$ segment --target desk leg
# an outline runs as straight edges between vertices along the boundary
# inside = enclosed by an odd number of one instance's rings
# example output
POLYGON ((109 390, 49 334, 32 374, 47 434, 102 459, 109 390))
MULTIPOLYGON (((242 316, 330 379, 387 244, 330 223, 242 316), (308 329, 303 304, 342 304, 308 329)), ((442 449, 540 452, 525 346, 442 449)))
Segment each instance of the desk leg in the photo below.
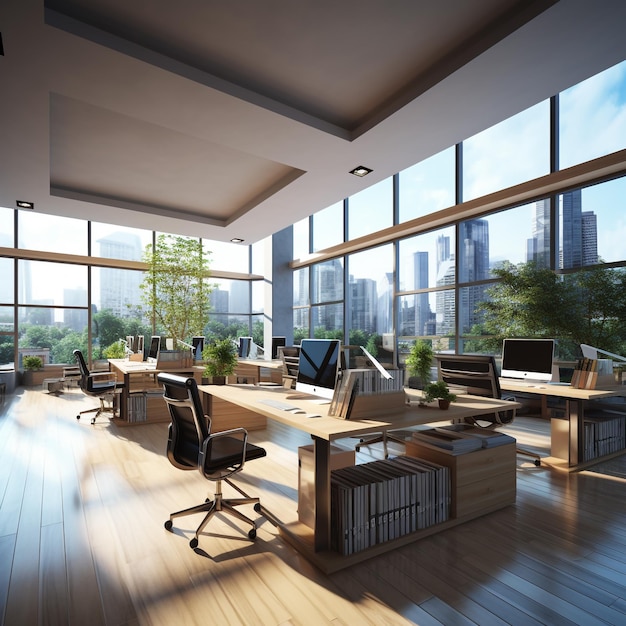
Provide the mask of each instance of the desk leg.
POLYGON ((330 511, 330 441, 313 437, 314 442, 315 498, 315 524, 314 549, 316 552, 323 551, 330 549, 331 518, 330 511))
POLYGON ((581 452, 581 445, 584 440, 583 400, 567 400, 567 413, 569 421, 569 466, 576 466, 582 461, 581 452))

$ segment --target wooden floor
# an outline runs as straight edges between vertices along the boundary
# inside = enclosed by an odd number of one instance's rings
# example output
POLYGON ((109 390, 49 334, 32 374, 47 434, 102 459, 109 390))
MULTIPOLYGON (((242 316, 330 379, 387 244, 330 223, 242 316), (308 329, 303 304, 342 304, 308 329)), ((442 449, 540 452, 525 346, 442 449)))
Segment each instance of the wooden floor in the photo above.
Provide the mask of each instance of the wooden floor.
MULTIPOLYGON (((174 534, 162 528, 170 512, 203 501, 209 485, 197 472, 180 472, 165 459, 166 424, 120 428, 106 419, 91 427, 88 416, 77 422, 77 411, 94 403, 74 389, 57 397, 37 389, 19 389, 0 410, 0 622, 8 626, 61 625, 311 624, 359 625, 364 624, 478 624, 482 626, 501 624, 626 624, 626 481, 588 472, 569 473, 535 465, 518 456, 517 504, 326 577, 284 542, 269 521, 261 519, 257 539, 252 543, 236 520, 213 520, 200 539, 200 555, 187 545, 198 518, 182 518, 174 534)), ((297 446, 311 443, 305 435, 275 425, 252 436, 267 448, 268 457, 248 464, 242 483, 285 522, 297 517, 297 446)), ((520 441, 548 454, 547 421, 519 417, 511 428, 520 441)))

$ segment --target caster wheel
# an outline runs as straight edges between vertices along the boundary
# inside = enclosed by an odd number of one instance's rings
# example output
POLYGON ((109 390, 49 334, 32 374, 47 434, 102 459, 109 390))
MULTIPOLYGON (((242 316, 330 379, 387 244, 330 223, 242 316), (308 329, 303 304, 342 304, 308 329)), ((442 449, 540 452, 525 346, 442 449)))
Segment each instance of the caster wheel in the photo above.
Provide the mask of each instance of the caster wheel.
POLYGON ((75 419, 80 420, 80 416, 81 418, 80 414, 75 417, 77 418, 75 419))
POLYGON ((248 532, 248 537, 252 540, 254 540, 256 537, 256 530, 257 529, 253 528, 248 532))
POLYGON ((193 549, 197 548, 198 544, 198 540, 195 536, 194 538, 190 540, 189 544, 192 549, 193 549))
POLYGON ((355 449, 356 452, 360 452, 360 446, 356 446, 355 449))
POLYGON ((91 425, 94 425, 95 423, 95 418, 91 420, 91 425))
POLYGON ((164 524, 164 526, 166 530, 171 531, 173 524, 172 520, 167 520, 164 524))
POLYGON ((260 503, 255 503, 254 507, 254 511, 258 513, 262 512, 261 511, 261 507, 260 503))
POLYGON ((539 467, 541 463, 540 460, 535 460, 534 462, 535 466, 539 467))

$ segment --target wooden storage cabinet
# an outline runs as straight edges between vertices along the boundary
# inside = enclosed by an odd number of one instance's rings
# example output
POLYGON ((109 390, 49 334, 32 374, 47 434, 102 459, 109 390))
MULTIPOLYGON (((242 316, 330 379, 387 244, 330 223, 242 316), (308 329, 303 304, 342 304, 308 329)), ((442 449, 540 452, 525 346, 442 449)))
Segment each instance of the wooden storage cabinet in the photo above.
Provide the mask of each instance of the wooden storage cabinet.
POLYGON ((205 413, 211 417, 211 426, 212 432, 224 431, 233 428, 242 427, 249 431, 266 429, 267 423, 267 418, 260 414, 205 393, 201 394, 203 402, 205 413))
POLYGON ((451 517, 457 519, 476 517, 514 503, 516 498, 516 452, 514 444, 485 448, 464 454, 454 455, 425 446, 410 440, 406 446, 406 454, 437 463, 450 469, 451 487, 451 517))

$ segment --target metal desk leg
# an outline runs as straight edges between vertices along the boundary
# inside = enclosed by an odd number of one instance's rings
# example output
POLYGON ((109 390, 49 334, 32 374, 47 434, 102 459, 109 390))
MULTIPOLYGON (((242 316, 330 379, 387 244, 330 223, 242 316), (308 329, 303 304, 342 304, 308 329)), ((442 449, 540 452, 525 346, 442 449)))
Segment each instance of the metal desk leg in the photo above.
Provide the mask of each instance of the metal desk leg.
POLYGON ((313 436, 314 446, 315 492, 315 523, 314 550, 317 552, 330 549, 331 520, 330 509, 330 441, 313 436))
POLYGON ((584 441, 584 400, 567 400, 566 404, 567 408, 567 413, 569 421, 569 457, 568 462, 570 467, 578 465, 582 460, 582 451, 581 447, 584 441))

